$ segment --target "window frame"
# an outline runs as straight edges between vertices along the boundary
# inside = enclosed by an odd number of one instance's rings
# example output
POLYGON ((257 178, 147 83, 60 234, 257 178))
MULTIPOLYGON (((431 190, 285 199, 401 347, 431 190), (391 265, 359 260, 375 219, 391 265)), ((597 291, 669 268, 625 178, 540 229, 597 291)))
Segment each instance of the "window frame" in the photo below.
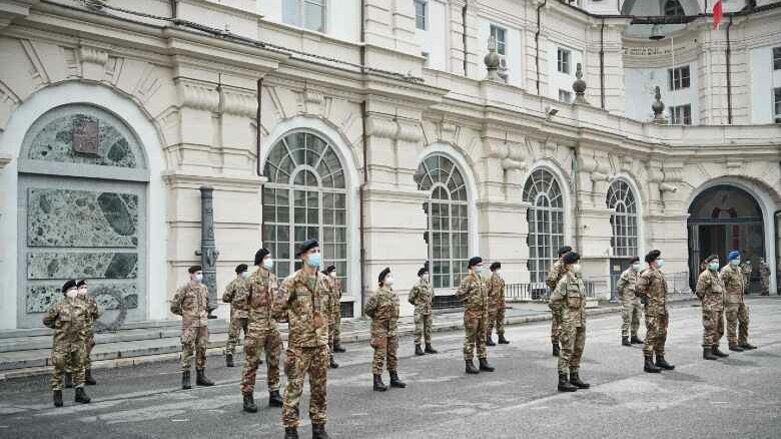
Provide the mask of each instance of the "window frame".
POLYGON ((671 125, 692 125, 692 112, 691 105, 690 103, 684 104, 670 107, 670 113, 671 125))
POLYGON ((527 221, 528 227, 527 244, 529 251, 529 257, 527 261, 527 269, 530 274, 530 280, 532 284, 545 282, 550 266, 558 258, 557 251, 564 243, 566 236, 565 208, 566 210, 565 194, 557 176, 546 168, 538 168, 531 173, 524 184, 523 201, 531 204, 527 211, 527 221))
POLYGON ((572 92, 567 90, 561 89, 560 88, 558 92, 559 94, 559 101, 565 103, 569 104, 572 103, 572 92), (562 99, 563 94, 566 98, 567 99, 562 99))
POLYGON ((614 257, 631 257, 639 255, 639 217, 637 209, 637 199, 631 186, 624 180, 618 179, 609 186, 606 197, 606 205, 611 211, 611 216, 610 220, 612 232, 611 239, 611 245, 614 257))
POLYGON ((774 72, 776 70, 781 70, 781 46, 777 46, 779 47, 773 47, 771 53, 772 53, 771 57, 774 72))
POLYGON ((503 56, 507 56, 507 45, 508 47, 507 38, 507 28, 494 24, 490 24, 489 31, 489 35, 495 38, 496 44, 496 48, 497 54, 503 56), (500 31, 502 38, 500 39, 498 38, 500 31))
POLYGON ((327 13, 329 0, 283 0, 282 7, 282 12, 283 22, 286 24, 306 29, 313 32, 326 33, 328 28, 327 23, 327 13), (321 8, 320 21, 321 19, 321 28, 317 29, 310 27, 307 18, 308 17, 307 10, 308 5, 317 6, 321 8), (295 4, 295 17, 294 22, 285 19, 286 15, 286 8, 291 4, 295 4))
POLYGON ((428 0, 414 0, 415 10, 415 16, 416 30, 427 31, 428 29, 428 0), (419 5, 422 9, 422 13, 420 16, 418 13, 418 9, 419 5), (421 18, 422 20, 422 27, 418 26, 421 24, 421 18))
POLYGON ((675 91, 685 89, 691 87, 691 73, 689 64, 688 65, 667 69, 668 73, 668 89, 671 91, 675 91))
POLYGON ((571 72, 571 61, 572 51, 561 47, 557 47, 557 68, 558 72, 569 75, 571 72))
POLYGON ((686 16, 685 11, 681 3, 677 0, 666 0, 663 5, 664 16, 686 16))
POLYGON ((772 89, 773 97, 773 115, 774 123, 781 124, 781 87, 776 87, 772 89))

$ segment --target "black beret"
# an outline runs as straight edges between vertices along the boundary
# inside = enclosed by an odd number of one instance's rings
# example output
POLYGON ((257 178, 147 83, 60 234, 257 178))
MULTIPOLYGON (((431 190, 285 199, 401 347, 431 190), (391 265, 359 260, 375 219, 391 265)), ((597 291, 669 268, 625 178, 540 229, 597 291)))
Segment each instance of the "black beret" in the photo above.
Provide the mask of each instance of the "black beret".
POLYGON ((491 264, 490 269, 491 271, 495 271, 496 269, 500 269, 501 267, 501 263, 499 262, 495 262, 491 264))
POLYGON ((188 268, 188 272, 191 274, 193 274, 197 272, 198 271, 202 271, 202 267, 198 265, 196 265, 188 268))
POLYGON ((337 269, 336 268, 334 265, 329 265, 322 273, 329 274, 337 269))
POLYGON ((472 268, 474 266, 478 265, 478 264, 483 262, 482 258, 478 256, 475 256, 470 259, 468 263, 468 268, 472 268))
POLYGON ((75 280, 72 279, 67 281, 63 284, 62 291, 62 293, 66 293, 69 289, 76 288, 77 284, 75 280))
POLYGON ((311 239, 305 241, 301 243, 296 253, 296 257, 300 257, 303 254, 314 248, 319 247, 319 244, 317 240, 311 239))
POLYGON ((718 255, 714 254, 713 254, 709 256, 705 259, 706 264, 707 263, 709 263, 714 260, 718 260, 719 259, 718 255))
POLYGON ((238 274, 240 274, 247 271, 248 269, 248 268, 247 264, 240 264, 236 266, 235 271, 238 274))
POLYGON ((423 267, 418 270, 417 275, 419 277, 426 273, 428 273, 428 271, 427 267, 423 267))
POLYGON ((630 264, 634 264, 635 262, 639 262, 639 257, 635 256, 631 258, 629 262, 630 264))
POLYGON ((566 264, 572 264, 580 260, 580 256, 578 253, 574 252, 568 252, 563 258, 563 262, 566 264))
POLYGON ((650 251, 645 257, 645 262, 649 263, 654 261, 661 255, 660 251, 655 249, 655 250, 650 251))
POLYGON ((256 252, 254 260, 254 266, 258 266, 262 264, 263 257, 264 258, 271 253, 269 250, 265 248, 261 248, 256 252))
POLYGON ((390 272, 391 271, 389 267, 387 267, 381 271, 379 275, 378 280, 379 283, 383 283, 383 282, 385 278, 390 272))
POLYGON ((83 286, 86 286, 87 283, 86 280, 82 279, 83 280, 77 281, 79 282, 75 285, 79 288, 83 286))
POLYGON ((560 257, 572 251, 572 247, 568 246, 563 246, 559 248, 558 252, 558 256, 560 257))

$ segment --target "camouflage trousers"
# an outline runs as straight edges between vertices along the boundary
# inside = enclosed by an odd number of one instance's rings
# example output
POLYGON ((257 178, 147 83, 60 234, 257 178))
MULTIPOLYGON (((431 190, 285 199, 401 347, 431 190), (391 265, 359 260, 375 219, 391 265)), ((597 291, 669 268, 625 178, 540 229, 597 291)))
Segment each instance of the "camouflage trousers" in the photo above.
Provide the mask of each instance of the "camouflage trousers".
POLYGON ((330 337, 333 343, 340 345, 341 321, 341 313, 340 306, 337 306, 332 318, 331 324, 329 328, 330 337))
POLYGON ((284 367, 287 378, 287 384, 284 395, 284 402, 282 414, 282 422, 285 427, 299 427, 298 407, 303 391, 305 375, 309 373, 310 394, 309 414, 312 424, 325 424, 327 420, 326 412, 327 408, 326 394, 329 351, 327 346, 302 348, 289 346, 287 350, 284 367))
POLYGON ((765 296, 769 295, 769 291, 770 285, 769 278, 763 277, 761 279, 761 295, 765 296))
POLYGON ((90 369, 91 361, 91 352, 95 345, 94 332, 89 332, 86 334, 85 345, 85 355, 83 361, 79 362, 75 362, 73 358, 69 358, 66 367, 65 372, 72 377, 77 373, 77 369, 80 368, 90 369))
POLYGON ((702 314, 703 328, 703 342, 702 346, 707 348, 712 347, 718 347, 720 341, 724 334, 724 315, 723 311, 707 311, 703 310, 702 314))
POLYGON ((559 313, 555 311, 550 311, 552 312, 551 335, 551 340, 552 344, 559 344, 560 338, 560 332, 561 332, 560 328, 561 322, 559 313))
POLYGON ((206 350, 208 346, 208 337, 209 339, 208 329, 205 325, 201 327, 196 327, 182 328, 181 343, 182 343, 181 364, 181 370, 184 372, 190 370, 190 366, 193 355, 195 356, 195 365, 196 369, 200 370, 205 368, 206 360, 206 350))
POLYGON ((643 315, 642 310, 642 306, 638 300, 622 300, 622 337, 637 336, 640 323, 643 315))
POLYGON ((736 304, 726 304, 725 314, 727 322, 726 326, 729 345, 734 345, 748 342, 749 312, 748 306, 743 303, 736 304))
POLYGON ((67 372, 69 365, 73 368, 72 375, 73 382, 75 387, 79 387, 84 386, 85 380, 85 370, 84 363, 86 356, 85 344, 74 344, 64 348, 55 347, 52 352, 50 360, 54 368, 50 382, 52 391, 59 390, 63 390, 63 374, 67 372))
POLYGON ((398 363, 397 355, 398 345, 398 337, 396 334, 390 335, 380 335, 372 334, 372 336, 370 344, 374 350, 372 365, 372 371, 374 375, 382 375, 384 363, 389 371, 396 371, 398 363))
POLYGON ((487 330, 486 332, 487 336, 491 336, 495 325, 497 335, 502 336, 504 332, 505 308, 503 304, 492 307, 489 311, 487 326, 487 330))
POLYGON ((242 376, 240 386, 241 393, 253 393, 256 381, 256 373, 260 363, 261 353, 265 350, 266 354, 267 374, 266 379, 269 391, 274 391, 279 390, 280 386, 279 371, 279 365, 282 347, 282 341, 278 331, 275 328, 273 331, 257 333, 252 332, 245 335, 244 343, 245 361, 242 371, 242 376))
POLYGON ((486 345, 486 332, 488 316, 485 312, 464 311, 464 326, 465 336, 463 349, 464 359, 469 361, 473 360, 475 347, 476 347, 478 360, 487 358, 486 345))
POLYGON ((665 352, 665 346, 669 321, 669 316, 667 312, 662 312, 649 314, 647 310, 645 317, 647 331, 643 351, 645 355, 650 355, 655 353, 657 356, 661 355, 663 356, 665 352))
POLYGON ((422 340, 427 344, 431 344, 431 337, 433 322, 433 313, 424 314, 415 309, 414 316, 414 321, 415 325, 414 334, 414 342, 416 345, 420 345, 422 340))
POLYGON ((242 330, 246 338, 247 334, 248 318, 231 318, 228 329, 228 339, 226 345, 226 354, 234 355, 235 351, 235 348, 239 341, 242 330))
POLYGON ((577 327, 570 323, 567 323, 560 326, 560 338, 561 348, 558 360, 558 372, 567 374, 571 372, 579 369, 583 352, 585 345, 585 338, 586 328, 584 323, 581 327, 577 327))

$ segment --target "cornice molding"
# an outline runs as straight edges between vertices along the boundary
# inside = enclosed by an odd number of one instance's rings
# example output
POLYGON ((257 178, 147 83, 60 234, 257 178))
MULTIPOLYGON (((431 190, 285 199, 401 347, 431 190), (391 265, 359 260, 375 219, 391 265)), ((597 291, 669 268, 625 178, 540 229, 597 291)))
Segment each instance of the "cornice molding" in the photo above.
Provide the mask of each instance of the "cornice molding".
POLYGON ((180 101, 179 106, 199 110, 215 112, 219 109, 220 99, 216 84, 200 81, 180 78, 175 80, 180 101))

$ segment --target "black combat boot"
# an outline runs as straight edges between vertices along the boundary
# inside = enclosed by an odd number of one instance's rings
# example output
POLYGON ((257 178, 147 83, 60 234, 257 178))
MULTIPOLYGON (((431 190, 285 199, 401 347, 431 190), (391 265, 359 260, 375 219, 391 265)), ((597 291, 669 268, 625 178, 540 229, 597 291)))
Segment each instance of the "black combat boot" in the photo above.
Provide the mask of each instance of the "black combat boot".
POLYGON ((653 355, 645 355, 644 360, 644 371, 648 373, 660 373, 661 369, 655 365, 653 359, 653 355))
POLYGON ((66 372, 65 374, 64 372, 64 384, 65 388, 73 388, 73 383, 72 376, 71 374, 66 372))
POLYGON ((53 402, 55 407, 63 407, 62 390, 54 390, 53 393, 53 402))
POLYGON ((658 355, 657 353, 656 358, 656 366, 664 370, 674 370, 675 366, 668 363, 665 359, 663 355, 658 355))
POLYGON ((329 439, 329 435, 326 433, 324 424, 312 424, 312 439, 329 439))
POLYGON ((329 358, 329 367, 334 369, 339 367, 339 364, 334 361, 333 355, 330 355, 329 358))
POLYGON ((493 342, 491 335, 487 335, 486 338, 486 346, 493 346, 497 345, 493 342))
POLYGON ((335 341, 334 346, 333 352, 340 353, 344 353, 347 351, 341 346, 339 341, 335 341))
POLYGON ((741 348, 744 350, 752 350, 757 348, 756 346, 751 344, 746 341, 747 342, 740 343, 739 346, 741 348))
POLYGON ((714 345, 712 348, 712 353, 717 357, 724 358, 729 357, 729 355, 719 350, 719 346, 718 345, 714 345))
POLYGON ((474 366, 473 360, 465 360, 465 372, 468 374, 479 374, 479 370, 474 366))
POLYGON ((735 344, 729 344, 729 350, 737 352, 742 352, 745 350, 739 346, 735 344))
POLYGON ((498 344, 510 344, 510 342, 505 338, 504 334, 500 334, 498 337, 498 344))
POLYGON ((642 344, 645 342, 636 335, 632 335, 631 339, 630 340, 631 344, 642 344))
POLYGON ((624 346, 629 346, 633 345, 630 343, 629 337, 622 337, 622 340, 621 345, 624 346))
POLYGON ((581 381, 579 377, 579 371, 577 370, 571 370, 570 373, 570 383, 575 386, 579 389, 589 389, 591 384, 581 381))
POLYGON ((574 392, 578 390, 576 386, 569 382, 568 378, 566 373, 559 372, 558 391, 563 392, 574 392))
POLYGON ((205 376, 205 370, 203 369, 196 369, 196 384, 200 386, 212 386, 215 384, 205 376))
POLYGON ((234 363, 233 354, 226 354, 226 367, 235 367, 234 363))
POLYGON ((76 387, 74 401, 76 402, 85 404, 90 403, 91 400, 87 395, 84 390, 84 386, 79 386, 81 387, 76 387))
POLYGON ((552 355, 556 357, 558 357, 560 353, 560 347, 558 343, 553 343, 552 348, 552 355))
POLYGON ((297 433, 297 428, 295 427, 285 427, 285 434, 284 439, 298 439, 299 437, 297 433))
POLYGON ((249 392, 247 393, 243 393, 243 411, 250 413, 256 413, 258 410, 258 408, 254 401, 254 397, 253 393, 249 392))
POLYGON ((485 358, 481 358, 480 360, 479 358, 479 370, 481 371, 492 372, 496 369, 492 366, 490 366, 485 358))
POLYGON ((424 352, 428 354, 434 354, 438 353, 438 351, 434 349, 430 343, 426 343, 424 352))
POLYGON ((274 390, 269 392, 269 406, 274 407, 282 407, 283 405, 283 400, 278 390, 274 390))
POLYGON ((415 354, 416 356, 420 356, 424 355, 424 352, 421 347, 420 344, 416 344, 415 347, 415 354))
POLYGON ((406 383, 400 380, 398 376, 397 371, 389 371, 390 379, 390 385, 391 387, 400 388, 406 388, 406 383))
POLYGON ((717 360, 718 358, 719 357, 715 356, 713 352, 711 347, 704 347, 703 350, 703 359, 708 360, 717 360))
POLYGON ((90 367, 85 370, 85 384, 88 385, 96 385, 96 381, 92 376, 90 367))
POLYGON ((384 384, 382 380, 381 375, 376 374, 374 375, 373 376, 373 390, 376 391, 380 391, 384 392, 388 389, 386 385, 384 384))
POLYGON ((186 371, 182 372, 182 388, 183 390, 187 390, 191 389, 191 371, 187 370, 189 371, 186 371))

